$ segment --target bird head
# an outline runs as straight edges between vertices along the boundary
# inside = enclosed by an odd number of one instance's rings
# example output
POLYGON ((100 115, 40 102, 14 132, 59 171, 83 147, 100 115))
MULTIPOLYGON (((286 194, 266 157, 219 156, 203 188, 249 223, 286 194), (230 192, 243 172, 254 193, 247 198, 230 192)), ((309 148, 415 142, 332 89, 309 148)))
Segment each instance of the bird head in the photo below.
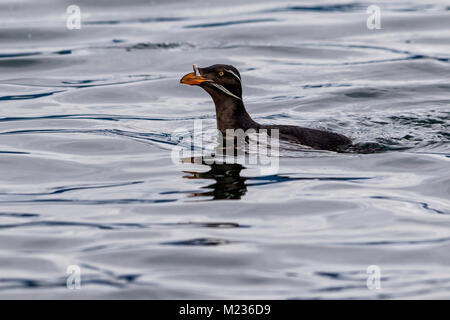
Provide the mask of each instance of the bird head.
POLYGON ((239 72, 235 67, 228 65, 218 64, 203 68, 199 68, 194 63, 193 67, 194 71, 182 77, 180 83, 184 84, 200 86, 209 93, 212 97, 225 95, 238 100, 242 100, 242 92, 241 77, 239 72))

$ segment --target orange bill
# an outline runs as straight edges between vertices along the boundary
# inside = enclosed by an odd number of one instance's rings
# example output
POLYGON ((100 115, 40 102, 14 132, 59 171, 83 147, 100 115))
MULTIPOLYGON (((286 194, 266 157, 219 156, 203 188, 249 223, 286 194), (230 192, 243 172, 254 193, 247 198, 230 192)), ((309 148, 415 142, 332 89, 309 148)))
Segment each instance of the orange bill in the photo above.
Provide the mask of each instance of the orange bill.
POLYGON ((198 85, 206 81, 208 81, 209 80, 200 75, 196 75, 194 74, 196 73, 192 72, 188 74, 184 75, 180 81, 180 83, 192 85, 198 85))

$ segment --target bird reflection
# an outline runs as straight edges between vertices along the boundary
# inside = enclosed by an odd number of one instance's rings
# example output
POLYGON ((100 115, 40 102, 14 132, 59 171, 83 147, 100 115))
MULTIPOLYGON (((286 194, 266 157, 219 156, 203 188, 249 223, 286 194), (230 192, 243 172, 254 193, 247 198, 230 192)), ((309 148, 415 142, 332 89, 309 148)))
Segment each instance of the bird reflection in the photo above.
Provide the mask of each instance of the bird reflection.
MULTIPOLYGON (((215 183, 202 187, 204 189, 208 189, 208 191, 191 193, 190 197, 202 197, 209 196, 213 197, 212 200, 239 199, 247 193, 247 186, 245 182, 247 178, 240 176, 241 170, 245 168, 241 165, 236 163, 212 163, 214 164, 209 164, 210 170, 206 172, 184 171, 182 172, 189 174, 183 177, 189 179, 208 179, 215 180, 215 183)), ((202 164, 207 164, 203 161, 202 159, 202 164)))
POLYGON ((362 180, 373 179, 370 177, 350 177, 344 176, 339 177, 316 175, 304 177, 292 177, 285 175, 281 175, 275 174, 271 175, 247 177, 241 176, 241 172, 245 167, 237 163, 221 163, 219 162, 207 163, 203 157, 190 157, 182 159, 182 162, 187 163, 187 162, 206 165, 210 167, 210 170, 206 172, 188 171, 182 171, 187 174, 183 178, 190 179, 206 179, 215 180, 215 183, 209 184, 200 188, 208 190, 203 192, 193 192, 189 193, 189 197, 213 197, 208 200, 230 200, 234 199, 238 200, 246 195, 248 187, 282 183, 290 181, 341 181, 357 183, 362 180))

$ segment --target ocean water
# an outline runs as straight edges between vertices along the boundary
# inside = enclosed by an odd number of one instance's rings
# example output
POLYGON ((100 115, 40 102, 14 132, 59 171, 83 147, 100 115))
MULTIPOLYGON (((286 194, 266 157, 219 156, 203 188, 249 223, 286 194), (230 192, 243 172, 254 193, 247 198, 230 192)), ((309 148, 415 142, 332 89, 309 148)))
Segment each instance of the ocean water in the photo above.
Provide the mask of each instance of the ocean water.
POLYGON ((266 1, 210 1, 76 0, 81 12, 81 29, 67 29, 67 8, 73 1, 1 0, 0 13, 0 298, 122 299, 450 299, 450 132, 450 1, 266 1), (282 150, 277 173, 264 173, 257 164, 226 163, 210 165, 173 161, 172 152, 180 143, 176 134, 193 133, 195 120, 202 119, 202 135, 208 139, 215 126, 215 111, 211 99, 202 89, 179 84, 181 76, 191 71, 194 63, 202 67, 217 63, 232 64, 242 72, 245 107, 257 122, 291 124, 337 131, 358 142, 380 143, 386 151, 369 154, 320 152, 304 150, 282 150), (381 29, 368 29, 366 8, 372 4, 380 6, 381 29), (69 290, 67 268, 74 265, 81 271, 81 289, 69 290), (377 266, 380 288, 368 286, 368 266, 377 266))

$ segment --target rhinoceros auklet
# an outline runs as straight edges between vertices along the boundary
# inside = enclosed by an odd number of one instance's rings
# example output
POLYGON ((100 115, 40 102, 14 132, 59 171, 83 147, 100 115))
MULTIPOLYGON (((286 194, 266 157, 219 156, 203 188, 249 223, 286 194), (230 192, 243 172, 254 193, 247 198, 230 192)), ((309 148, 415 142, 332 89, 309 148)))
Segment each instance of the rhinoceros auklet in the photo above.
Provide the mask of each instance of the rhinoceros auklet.
POLYGON ((336 151, 343 151, 353 144, 351 140, 343 135, 327 131, 313 129, 290 125, 270 125, 260 124, 254 121, 246 111, 242 98, 242 92, 241 77, 239 72, 235 67, 228 65, 218 64, 203 68, 199 68, 194 64, 194 72, 184 75, 180 81, 183 84, 196 85, 202 87, 212 98, 214 102, 216 111, 217 127, 224 135, 227 129, 241 129, 245 131, 249 129, 266 129, 269 131, 273 129, 279 129, 279 140, 286 140, 308 146, 316 149, 336 151))

